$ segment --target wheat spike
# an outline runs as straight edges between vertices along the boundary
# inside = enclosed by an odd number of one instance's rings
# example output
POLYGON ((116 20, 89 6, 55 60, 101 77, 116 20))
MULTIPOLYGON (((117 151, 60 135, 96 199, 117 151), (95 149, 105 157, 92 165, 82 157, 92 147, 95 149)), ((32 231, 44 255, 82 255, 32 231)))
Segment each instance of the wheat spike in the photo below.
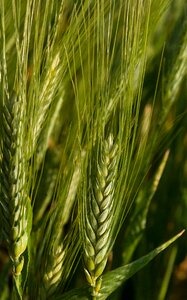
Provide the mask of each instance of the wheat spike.
POLYGON ((64 236, 63 227, 59 226, 63 223, 59 221, 56 222, 58 216, 54 217, 55 227, 56 227, 51 235, 49 240, 45 247, 46 251, 44 254, 44 271, 42 275, 43 286, 41 291, 44 299, 47 297, 52 297, 58 290, 63 290, 71 273, 72 267, 73 269, 75 259, 79 252, 80 248, 80 240, 78 232, 78 224, 77 220, 72 224, 70 230, 70 234, 64 236))
POLYGON ((2 151, 1 174, 1 199, 0 201, 3 220, 3 230, 4 236, 7 242, 10 257, 13 262, 14 275, 20 275, 23 267, 24 261, 22 254, 26 249, 28 241, 28 236, 27 229, 28 223, 27 219, 29 200, 28 202, 28 197, 25 192, 26 188, 26 181, 24 169, 25 165, 24 159, 20 150, 22 141, 21 132, 21 116, 19 103, 15 94, 8 99, 7 98, 3 106, 2 113, 2 127, 3 131, 2 138, 2 151))
POLYGON ((93 297, 96 298, 99 293, 101 285, 101 276, 105 268, 108 258, 110 235, 113 215, 114 201, 114 186, 116 174, 116 162, 117 164, 116 154, 118 147, 113 144, 113 138, 111 134, 108 139, 101 145, 100 156, 96 169, 96 175, 92 184, 93 187, 88 200, 86 215, 86 219, 84 223, 85 228, 84 231, 84 254, 85 272, 88 282, 93 288, 93 297))
POLYGON ((46 292, 47 291, 48 296, 52 294, 56 288, 60 281, 62 276, 64 260, 65 252, 65 250, 62 244, 58 246, 49 256, 50 260, 48 261, 43 280, 46 292))
POLYGON ((58 52, 52 61, 51 65, 48 70, 44 80, 43 85, 41 88, 41 93, 39 97, 39 101, 37 107, 36 106, 35 120, 35 124, 33 136, 34 142, 34 146, 37 142, 37 140, 44 125, 46 121, 46 119, 50 110, 50 106, 51 106, 56 89, 55 87, 59 84, 58 83, 57 77, 59 76, 60 70, 60 57, 58 52))

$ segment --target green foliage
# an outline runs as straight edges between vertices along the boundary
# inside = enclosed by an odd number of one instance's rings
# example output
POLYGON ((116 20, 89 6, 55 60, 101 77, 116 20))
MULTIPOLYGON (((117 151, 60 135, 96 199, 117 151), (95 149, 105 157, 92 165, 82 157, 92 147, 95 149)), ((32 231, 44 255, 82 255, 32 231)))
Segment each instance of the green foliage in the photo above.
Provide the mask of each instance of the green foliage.
POLYGON ((187 207, 186 187, 187 181, 186 103, 187 91, 185 83, 187 70, 187 60, 186 1, 164 0, 101 0, 97 1, 79 0, 37 0, 20 1, 0 0, 0 204, 0 299, 124 299, 124 282, 138 272, 131 280, 132 290, 136 300, 153 298, 159 300, 170 296, 170 280, 175 263, 182 260, 187 251, 186 241, 179 239, 169 254, 162 255, 156 268, 153 260, 150 264, 155 270, 153 282, 149 267, 145 268, 146 285, 139 271, 158 254, 165 249, 182 234, 174 235, 186 227, 187 207), (161 240, 168 241, 157 247, 161 240), (162 273, 163 282, 158 281, 162 273))

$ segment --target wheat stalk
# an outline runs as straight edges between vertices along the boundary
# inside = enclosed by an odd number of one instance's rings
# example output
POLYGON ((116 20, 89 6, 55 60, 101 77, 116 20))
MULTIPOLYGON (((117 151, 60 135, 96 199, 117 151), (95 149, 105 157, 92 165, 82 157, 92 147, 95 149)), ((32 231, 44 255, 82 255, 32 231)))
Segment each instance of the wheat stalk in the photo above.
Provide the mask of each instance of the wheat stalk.
POLYGON ((107 140, 105 140, 100 149, 100 158, 97 165, 96 176, 94 179, 92 184, 93 188, 89 196, 84 226, 84 243, 83 241, 84 253, 85 273, 89 283, 93 288, 93 298, 98 296, 101 285, 101 276, 105 268, 107 262, 109 249, 111 228, 113 215, 114 201, 114 184, 116 172, 116 159, 117 145, 113 145, 113 138, 111 134, 107 140))
POLYGON ((3 105, 2 112, 2 151, 1 174, 1 198, 0 202, 3 220, 3 233, 8 245, 9 254, 13 264, 14 275, 20 275, 24 263, 23 254, 27 247, 28 239, 28 234, 27 230, 28 224, 27 217, 28 209, 27 205, 29 201, 26 192, 26 175, 24 171, 25 165, 24 158, 21 152, 22 137, 21 126, 22 121, 20 113, 20 104, 15 94, 13 96, 7 99, 3 105))

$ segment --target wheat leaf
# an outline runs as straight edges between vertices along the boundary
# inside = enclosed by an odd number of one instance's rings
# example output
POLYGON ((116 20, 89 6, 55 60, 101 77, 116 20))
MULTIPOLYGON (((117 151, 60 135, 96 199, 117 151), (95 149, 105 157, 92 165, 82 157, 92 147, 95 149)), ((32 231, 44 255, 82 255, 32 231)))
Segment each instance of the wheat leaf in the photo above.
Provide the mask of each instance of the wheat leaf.
POLYGON ((103 282, 104 282, 103 286, 101 290, 101 295, 100 299, 104 300, 105 299, 113 292, 124 283, 127 279, 131 277, 145 266, 154 258, 161 252, 164 250, 176 240, 185 232, 181 230, 181 232, 163 244, 139 259, 127 265, 118 268, 106 274, 103 278, 103 282))

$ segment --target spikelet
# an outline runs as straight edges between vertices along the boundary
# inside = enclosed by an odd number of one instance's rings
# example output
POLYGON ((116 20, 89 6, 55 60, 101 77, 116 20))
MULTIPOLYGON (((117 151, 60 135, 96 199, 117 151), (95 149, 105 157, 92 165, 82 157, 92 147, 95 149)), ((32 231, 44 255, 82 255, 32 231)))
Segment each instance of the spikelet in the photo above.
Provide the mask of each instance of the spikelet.
POLYGON ((24 169, 25 169, 25 162, 21 152, 21 147, 22 141, 21 130, 22 130, 20 106, 15 93, 11 98, 7 99, 2 108, 2 146, 1 177, 1 197, 0 202, 3 221, 3 230, 4 236, 7 242, 10 257, 13 263, 13 270, 15 275, 20 275, 24 264, 24 259, 22 255, 26 249, 28 241, 28 234, 27 230, 28 224, 27 216, 30 203, 26 194, 26 181, 24 169))
POLYGON ((96 169, 96 174, 94 180, 92 177, 92 190, 89 196, 87 205, 86 218, 84 222, 84 236, 83 240, 85 271, 86 277, 93 290, 93 297, 96 298, 101 287, 101 276, 105 268, 107 262, 109 249, 110 237, 112 223, 114 203, 114 189, 117 165, 117 158, 116 154, 118 147, 113 144, 113 138, 111 134, 107 140, 105 140, 101 147, 99 155, 100 157, 96 169))

